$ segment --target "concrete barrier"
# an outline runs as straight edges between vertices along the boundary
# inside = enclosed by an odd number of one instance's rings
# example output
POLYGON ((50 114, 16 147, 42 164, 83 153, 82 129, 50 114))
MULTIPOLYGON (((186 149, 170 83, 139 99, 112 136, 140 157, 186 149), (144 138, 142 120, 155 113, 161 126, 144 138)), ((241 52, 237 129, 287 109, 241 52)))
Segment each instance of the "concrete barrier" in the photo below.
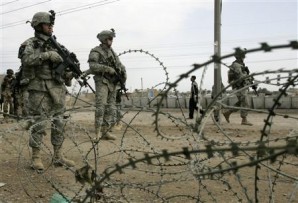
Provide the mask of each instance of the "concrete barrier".
POLYGON ((292 101, 291 105, 292 109, 298 109, 298 97, 292 97, 292 101))
POLYGON ((253 97, 252 98, 252 108, 257 109, 264 109, 265 107, 265 100, 264 96, 258 96, 260 97, 255 96, 253 97))
POLYGON ((282 97, 280 100, 281 105, 277 108, 286 109, 291 109, 292 107, 292 97, 288 96, 286 97, 282 97))
MULTIPOLYGON (((273 96, 266 96, 262 95, 258 96, 250 96, 250 94, 247 98, 248 102, 250 108, 257 109, 267 109, 272 107, 275 102, 274 99, 277 97, 273 96)), ((146 97, 131 97, 130 100, 124 99, 122 101, 123 106, 132 106, 143 107, 148 106, 151 108, 155 106, 160 102, 160 98, 155 98, 152 102, 146 97)), ((188 108, 189 104, 189 97, 183 97, 181 98, 164 98, 162 102, 162 108, 188 108)), ((298 96, 288 96, 282 97, 279 101, 281 105, 276 108, 283 109, 298 109, 298 96)), ((201 98, 201 104, 202 108, 206 108, 210 104, 212 100, 209 96, 201 98)), ((237 96, 232 96, 223 101, 227 105, 233 106, 237 101, 237 96)))

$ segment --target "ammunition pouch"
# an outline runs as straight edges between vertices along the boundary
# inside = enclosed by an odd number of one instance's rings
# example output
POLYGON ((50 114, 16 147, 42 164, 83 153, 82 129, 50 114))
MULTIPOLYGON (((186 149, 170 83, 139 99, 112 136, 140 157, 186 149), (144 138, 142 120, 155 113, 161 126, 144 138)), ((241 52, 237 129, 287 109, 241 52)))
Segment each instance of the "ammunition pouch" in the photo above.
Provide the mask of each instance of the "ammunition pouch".
POLYGON ((107 80, 115 85, 120 81, 116 74, 112 75, 104 73, 106 74, 102 75, 105 76, 103 77, 107 79, 107 80))
POLYGON ((63 84, 64 82, 63 76, 65 71, 65 67, 66 68, 64 64, 62 63, 59 64, 55 67, 53 69, 53 77, 59 84, 63 84))

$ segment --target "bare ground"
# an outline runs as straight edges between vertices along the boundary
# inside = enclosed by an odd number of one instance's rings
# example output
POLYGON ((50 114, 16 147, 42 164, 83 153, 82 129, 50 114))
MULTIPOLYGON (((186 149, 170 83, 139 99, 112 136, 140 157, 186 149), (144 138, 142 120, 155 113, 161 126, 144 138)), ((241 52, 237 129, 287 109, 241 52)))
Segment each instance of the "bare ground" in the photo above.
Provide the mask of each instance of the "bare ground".
MULTIPOLYGON (((44 139, 43 153, 43 161, 46 167, 44 173, 39 174, 30 167, 30 149, 28 145, 29 133, 20 126, 21 122, 1 119, 0 133, 0 202, 49 202, 54 194, 62 194, 72 200, 90 202, 90 197, 93 193, 85 192, 94 186, 94 182, 83 185, 75 179, 75 170, 84 167, 88 163, 92 166, 103 189, 104 193, 98 202, 224 202, 247 202, 251 201, 268 202, 272 199, 276 202, 298 202, 295 193, 296 189, 298 157, 287 153, 282 154, 273 159, 259 163, 259 168, 256 173, 256 165, 246 166, 252 161, 251 157, 256 157, 256 148, 261 137, 261 131, 264 127, 264 120, 269 114, 251 113, 248 118, 255 125, 251 126, 240 125, 239 112, 231 115, 231 124, 223 120, 219 128, 213 123, 211 118, 207 119, 200 135, 191 128, 196 121, 185 119, 188 113, 175 109, 169 109, 155 117, 151 111, 123 110, 122 128, 112 132, 117 136, 117 140, 113 141, 101 140, 96 144, 90 140, 94 135, 94 113, 91 108, 80 111, 72 112, 65 129, 65 155, 76 162, 76 167, 68 169, 66 167, 56 168, 51 163, 53 151, 50 142, 50 133, 49 128, 44 139), (239 148, 244 149, 233 153, 229 150, 223 151, 218 149, 231 149, 231 143, 236 143, 239 148), (222 171, 211 175, 214 168, 220 164, 222 171), (230 168, 236 166, 244 165, 236 170, 222 170, 230 168), (206 150, 208 144, 211 144, 211 151, 206 150)), ((280 152, 279 146, 284 146, 288 144, 287 137, 297 138, 297 123, 298 111, 281 112, 281 116, 276 116, 271 120, 272 126, 266 129, 268 136, 263 138, 266 145, 276 147, 274 153, 280 152)))

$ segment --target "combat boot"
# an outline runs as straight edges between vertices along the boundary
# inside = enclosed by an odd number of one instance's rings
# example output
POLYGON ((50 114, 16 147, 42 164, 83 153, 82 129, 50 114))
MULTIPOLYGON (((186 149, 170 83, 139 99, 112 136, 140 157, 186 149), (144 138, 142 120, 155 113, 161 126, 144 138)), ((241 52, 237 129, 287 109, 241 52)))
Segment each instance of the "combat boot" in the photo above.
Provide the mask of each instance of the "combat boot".
POLYGON ((58 167, 66 165, 68 167, 73 167, 75 166, 75 162, 71 160, 65 158, 62 154, 62 149, 61 151, 62 146, 54 146, 54 156, 53 161, 54 165, 58 167))
POLYGON ((116 140, 116 136, 113 135, 107 127, 103 127, 101 133, 102 131, 102 138, 106 140, 116 140))
POLYGON ((116 123, 114 127, 113 128, 113 129, 118 130, 118 131, 122 129, 122 123, 118 122, 120 123, 116 123))
POLYGON ((223 113, 224 116, 227 122, 230 123, 230 120, 229 120, 231 113, 230 111, 227 111, 223 113))
POLYGON ((242 120, 241 125, 245 125, 252 126, 253 124, 248 121, 247 120, 246 116, 245 118, 242 118, 242 120))
POLYGON ((102 136, 102 131, 101 127, 97 128, 96 126, 95 131, 95 136, 94 140, 99 140, 102 136))
POLYGON ((44 168, 41 158, 40 149, 38 148, 32 148, 32 168, 39 171, 43 171, 44 169, 44 168))

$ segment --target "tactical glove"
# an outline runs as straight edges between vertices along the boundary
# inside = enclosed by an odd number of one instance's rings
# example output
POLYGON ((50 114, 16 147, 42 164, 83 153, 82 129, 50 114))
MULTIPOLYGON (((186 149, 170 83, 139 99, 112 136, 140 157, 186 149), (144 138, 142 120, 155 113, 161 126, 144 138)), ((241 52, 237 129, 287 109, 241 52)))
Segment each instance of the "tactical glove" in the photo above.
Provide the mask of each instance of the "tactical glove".
POLYGON ((106 67, 105 69, 105 73, 107 73, 111 75, 113 75, 117 72, 112 68, 110 67, 106 67))
POLYGON ((64 79, 65 81, 64 82, 66 86, 71 86, 72 85, 72 81, 73 77, 74 77, 73 72, 72 72, 68 70, 66 72, 65 70, 64 79))
POLYGON ((54 63, 59 63, 63 62, 63 60, 61 56, 55 51, 49 51, 42 53, 40 57, 42 61, 43 60, 49 60, 54 63))

